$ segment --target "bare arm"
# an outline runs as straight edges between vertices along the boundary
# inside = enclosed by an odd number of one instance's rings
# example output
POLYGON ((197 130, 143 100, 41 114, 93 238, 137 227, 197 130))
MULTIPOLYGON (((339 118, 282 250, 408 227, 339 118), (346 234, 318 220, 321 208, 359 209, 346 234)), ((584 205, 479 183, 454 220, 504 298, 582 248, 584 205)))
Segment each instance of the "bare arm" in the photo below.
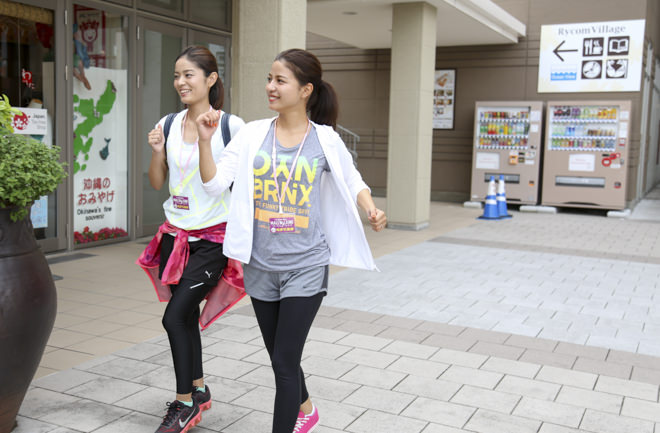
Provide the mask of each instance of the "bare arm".
POLYGON ((339 136, 333 131, 336 137, 342 144, 337 146, 338 155, 342 169, 344 180, 349 187, 349 189, 354 196, 357 204, 366 214, 373 230, 378 232, 384 229, 387 223, 387 219, 385 213, 376 207, 368 187, 362 179, 360 174, 353 164, 353 160, 345 145, 339 136))
POLYGON ((236 176, 241 145, 239 140, 240 132, 225 147, 217 163, 214 160, 212 152, 211 141, 219 123, 220 113, 216 111, 210 111, 201 115, 196 119, 196 123, 199 139, 199 149, 200 157, 199 161, 200 175, 202 182, 202 186, 207 193, 213 196, 217 196, 221 194, 230 187, 236 176))
POLYGON ((217 170, 213 157, 211 143, 212 137, 216 130, 220 119, 220 112, 213 110, 200 115, 196 120, 196 124, 198 133, 199 159, 199 165, 201 178, 203 183, 207 183, 216 176, 217 170))
POLYGON ((385 213, 376 207, 372 197, 368 189, 362 189, 357 196, 357 203, 360 208, 364 210, 367 216, 373 230, 378 232, 385 228, 387 221, 385 213))
POLYGON ((213 179, 216 175, 217 171, 216 165, 213 159, 213 156, 211 148, 211 140, 199 140, 199 162, 200 172, 201 178, 203 183, 206 183, 213 179))
POLYGON ((148 173, 151 186, 157 190, 161 189, 166 179, 168 168, 166 163, 165 144, 165 138, 159 123, 158 127, 149 132, 148 137, 148 142, 152 149, 152 155, 148 173))

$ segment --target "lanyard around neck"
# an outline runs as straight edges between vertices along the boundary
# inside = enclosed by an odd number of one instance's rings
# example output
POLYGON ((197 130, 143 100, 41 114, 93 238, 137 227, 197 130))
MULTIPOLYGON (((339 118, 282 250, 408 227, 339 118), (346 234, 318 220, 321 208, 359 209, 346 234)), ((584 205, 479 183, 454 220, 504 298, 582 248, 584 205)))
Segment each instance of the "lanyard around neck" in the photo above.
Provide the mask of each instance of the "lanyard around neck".
POLYGON ((277 170, 276 147, 277 119, 275 119, 272 147, 272 170, 278 201, 279 209, 279 213, 282 214, 282 204, 284 196, 288 188, 291 178, 292 178, 297 161, 300 155, 306 139, 311 129, 311 123, 308 118, 307 130, 304 135, 298 150, 293 161, 285 184, 282 193, 280 193, 279 184, 277 180, 277 170))
MULTIPOLYGON (((183 179, 188 168, 190 162, 198 146, 198 138, 193 145, 193 148, 186 162, 185 166, 182 165, 182 159, 185 146, 185 126, 189 110, 187 110, 182 121, 181 132, 181 139, 182 143, 181 148, 179 155, 179 169, 181 174, 181 178, 183 179)), ((210 111, 213 109, 210 105, 209 110, 210 111)))

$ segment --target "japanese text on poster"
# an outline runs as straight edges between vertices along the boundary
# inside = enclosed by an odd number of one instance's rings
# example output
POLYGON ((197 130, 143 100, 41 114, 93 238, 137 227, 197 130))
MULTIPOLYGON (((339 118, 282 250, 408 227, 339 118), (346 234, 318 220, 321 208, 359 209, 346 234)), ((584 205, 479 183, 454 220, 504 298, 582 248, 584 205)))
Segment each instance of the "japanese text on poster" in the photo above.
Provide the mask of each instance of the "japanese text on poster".
POLYGON ((76 243, 99 240, 127 235, 127 148, 126 144, 127 118, 127 74, 125 70, 119 70, 91 67, 84 71, 89 88, 80 80, 74 80, 74 224, 74 235, 76 243))

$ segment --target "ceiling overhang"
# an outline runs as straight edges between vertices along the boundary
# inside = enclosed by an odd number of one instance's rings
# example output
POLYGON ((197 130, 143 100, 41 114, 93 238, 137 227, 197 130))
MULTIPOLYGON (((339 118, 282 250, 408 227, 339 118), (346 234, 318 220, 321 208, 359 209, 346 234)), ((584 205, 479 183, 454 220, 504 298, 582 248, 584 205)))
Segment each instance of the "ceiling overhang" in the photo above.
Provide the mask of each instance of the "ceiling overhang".
MULTIPOLYGON (((393 4, 419 2, 418 0, 307 0, 307 30, 314 33, 363 49, 371 49, 392 48, 392 22, 393 4)), ((437 8, 437 25, 436 46, 450 46, 517 43, 519 38, 526 35, 526 26, 503 9, 490 0, 425 0, 437 8)))

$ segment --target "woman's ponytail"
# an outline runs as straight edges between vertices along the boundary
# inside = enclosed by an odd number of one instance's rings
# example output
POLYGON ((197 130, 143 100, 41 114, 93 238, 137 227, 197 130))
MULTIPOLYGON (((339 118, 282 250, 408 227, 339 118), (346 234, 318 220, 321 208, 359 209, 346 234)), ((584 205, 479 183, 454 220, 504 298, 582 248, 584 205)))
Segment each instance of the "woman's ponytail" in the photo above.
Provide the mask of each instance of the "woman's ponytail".
POLYGON ((311 120, 318 124, 330 125, 334 129, 336 126, 338 115, 338 97, 332 85, 324 80, 320 80, 319 86, 314 86, 314 90, 308 102, 307 106, 311 120))
POLYGON ((322 70, 321 63, 315 55, 308 51, 300 49, 290 49, 282 52, 276 56, 275 60, 285 63, 289 69, 291 69, 300 85, 303 86, 310 82, 313 86, 313 90, 312 94, 307 102, 307 109, 310 119, 316 123, 320 124, 329 125, 335 128, 338 116, 338 98, 333 86, 322 79, 322 70))
POLYGON ((217 110, 221 110, 223 106, 224 96, 224 86, 219 76, 215 83, 209 90, 209 102, 213 108, 217 110))

